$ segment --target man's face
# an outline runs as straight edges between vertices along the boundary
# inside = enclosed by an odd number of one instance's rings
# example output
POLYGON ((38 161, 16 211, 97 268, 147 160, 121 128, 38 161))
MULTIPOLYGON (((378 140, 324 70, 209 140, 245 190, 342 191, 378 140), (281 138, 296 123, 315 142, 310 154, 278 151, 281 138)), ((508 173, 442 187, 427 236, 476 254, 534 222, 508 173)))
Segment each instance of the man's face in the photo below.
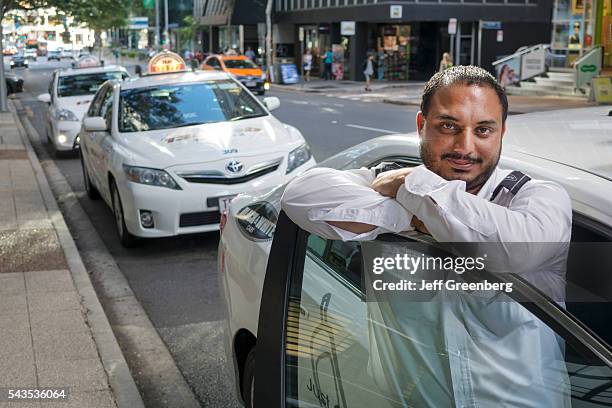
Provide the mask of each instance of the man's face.
POLYGON ((502 107, 496 92, 488 86, 479 86, 455 85, 437 91, 432 98, 427 118, 420 111, 417 115, 417 127, 421 140, 421 158, 427 168, 447 180, 464 180, 467 184, 467 191, 476 194, 491 175, 499 159, 501 152, 502 138, 505 132, 505 125, 502 125, 502 107))

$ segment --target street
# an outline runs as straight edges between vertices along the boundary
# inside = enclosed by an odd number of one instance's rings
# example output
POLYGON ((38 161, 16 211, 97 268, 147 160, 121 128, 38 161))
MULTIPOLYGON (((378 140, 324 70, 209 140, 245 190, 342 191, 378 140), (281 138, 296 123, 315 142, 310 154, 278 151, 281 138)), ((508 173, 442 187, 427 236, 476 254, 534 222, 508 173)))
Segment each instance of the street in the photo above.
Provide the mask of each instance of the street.
MULTIPOLYGON (((135 249, 125 249, 119 244, 112 212, 102 200, 94 201, 86 196, 80 162, 77 155, 56 158, 49 144, 45 142, 44 104, 36 100, 36 96, 47 91, 52 70, 70 65, 67 61, 47 63, 42 57, 28 69, 17 72, 25 78, 24 92, 18 95, 43 143, 35 147, 43 147, 67 181, 96 231, 74 234, 84 225, 69 225, 89 272, 103 277, 105 265, 99 261, 99 251, 108 251, 128 282, 135 296, 166 346, 180 371, 202 406, 235 407, 237 403, 234 398, 222 343, 223 330, 217 279, 217 249, 219 233, 210 233, 144 241, 135 249), (97 233, 106 248, 95 248, 87 237, 97 233)), ((273 113, 282 121, 298 127, 310 145, 315 158, 320 161, 348 147, 383 134, 414 131, 415 108, 374 103, 370 103, 289 91, 275 91, 268 94, 279 97, 282 106, 273 113)), ((156 379, 147 377, 148 372, 134 370, 136 363, 129 358, 132 354, 126 342, 120 342, 137 383, 142 387, 156 388, 156 379)), ((151 407, 165 406, 145 392, 141 392, 146 405, 151 407)), ((154 361, 156 356, 153 352, 149 358, 154 361)), ((98 281, 98 285, 103 285, 103 279, 98 281)))

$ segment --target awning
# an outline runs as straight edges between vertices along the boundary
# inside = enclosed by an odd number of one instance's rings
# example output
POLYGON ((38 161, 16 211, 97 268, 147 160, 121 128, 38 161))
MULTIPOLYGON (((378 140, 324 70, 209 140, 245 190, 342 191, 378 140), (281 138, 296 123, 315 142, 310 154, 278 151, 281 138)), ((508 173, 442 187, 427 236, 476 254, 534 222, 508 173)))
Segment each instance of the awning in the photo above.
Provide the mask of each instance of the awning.
POLYGON ((194 7, 196 12, 202 10, 197 22, 201 25, 223 25, 227 24, 229 15, 228 4, 228 0, 194 0, 194 7))

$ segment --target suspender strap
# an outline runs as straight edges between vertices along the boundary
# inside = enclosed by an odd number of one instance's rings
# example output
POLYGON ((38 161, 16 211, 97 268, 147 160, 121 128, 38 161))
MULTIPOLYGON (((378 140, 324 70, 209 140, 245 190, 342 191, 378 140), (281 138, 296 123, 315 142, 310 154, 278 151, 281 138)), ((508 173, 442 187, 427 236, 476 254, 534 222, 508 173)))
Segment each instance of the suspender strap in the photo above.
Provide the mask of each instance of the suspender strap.
POLYGON ((381 162, 380 164, 374 167, 375 171, 375 176, 377 176, 381 173, 402 168, 405 167, 396 162, 381 162))
POLYGON ((495 189, 489 201, 494 201, 497 196, 503 188, 505 188, 514 195, 521 189, 524 184, 525 184, 532 179, 520 171, 514 171, 505 177, 495 189))

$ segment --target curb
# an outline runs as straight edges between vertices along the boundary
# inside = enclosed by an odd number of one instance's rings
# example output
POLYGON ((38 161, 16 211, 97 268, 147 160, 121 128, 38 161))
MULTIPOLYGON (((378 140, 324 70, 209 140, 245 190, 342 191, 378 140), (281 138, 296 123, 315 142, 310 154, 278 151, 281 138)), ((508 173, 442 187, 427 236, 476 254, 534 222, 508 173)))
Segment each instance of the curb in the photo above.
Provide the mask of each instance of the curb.
POLYGON ((81 298, 81 302, 85 309, 87 322, 109 381, 110 386, 118 408, 145 408, 144 403, 113 333, 110 324, 97 296, 87 271, 83 263, 78 250, 56 201, 41 165, 34 151, 24 124, 17 112, 17 102, 9 100, 9 109, 13 115, 19 132, 26 148, 28 157, 33 168, 51 221, 56 231, 63 250, 77 291, 81 298))
POLYGON ((412 101, 405 101, 394 99, 389 99, 386 98, 382 99, 383 104, 384 103, 396 105, 407 106, 420 106, 420 102, 412 101))

